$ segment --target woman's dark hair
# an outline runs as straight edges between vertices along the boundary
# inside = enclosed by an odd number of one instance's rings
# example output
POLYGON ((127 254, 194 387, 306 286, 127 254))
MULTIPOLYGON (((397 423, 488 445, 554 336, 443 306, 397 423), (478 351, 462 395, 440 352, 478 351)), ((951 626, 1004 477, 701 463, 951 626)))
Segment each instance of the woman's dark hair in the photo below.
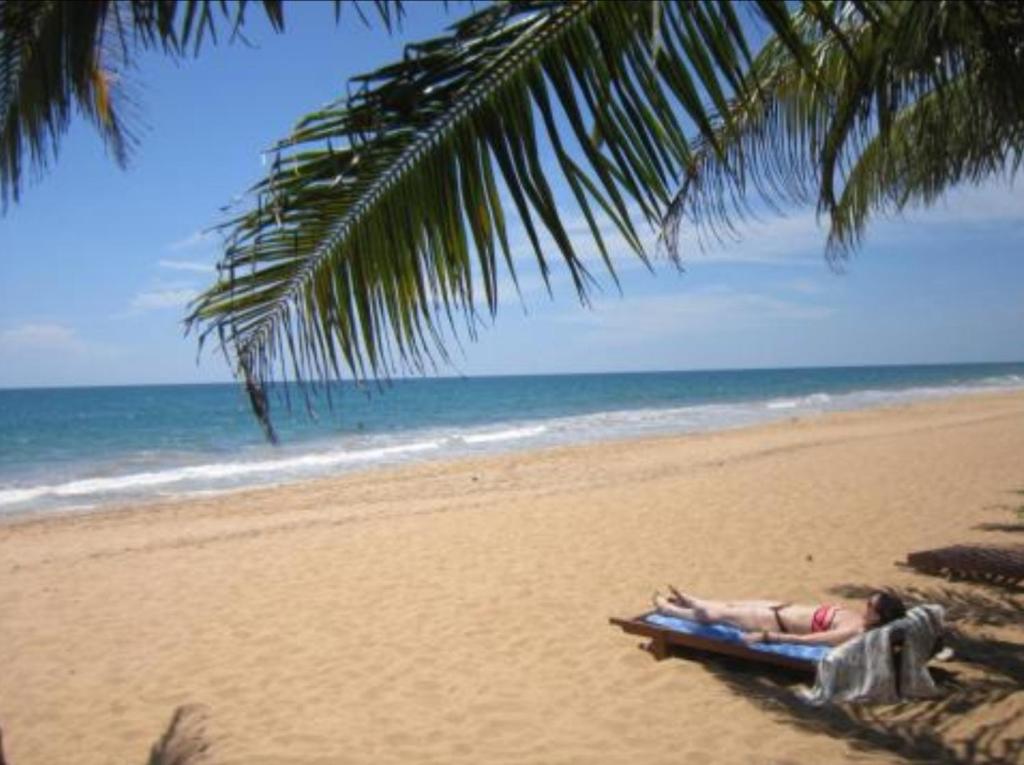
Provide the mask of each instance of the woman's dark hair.
POLYGON ((870 597, 873 601, 873 606, 879 617, 879 622, 877 626, 881 626, 905 616, 906 612, 906 608, 902 600, 894 594, 886 591, 879 590, 872 593, 870 597))

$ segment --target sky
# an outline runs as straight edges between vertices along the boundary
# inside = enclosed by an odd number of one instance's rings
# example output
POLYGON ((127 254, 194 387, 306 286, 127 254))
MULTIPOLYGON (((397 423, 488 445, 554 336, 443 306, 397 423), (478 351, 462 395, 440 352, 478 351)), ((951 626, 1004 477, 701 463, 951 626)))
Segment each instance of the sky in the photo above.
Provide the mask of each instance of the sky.
MULTIPOLYGON (((343 94, 348 78, 398 58, 404 43, 433 36, 467 9, 459 4, 412 3, 401 31, 389 36, 378 21, 369 30, 348 10, 336 26, 329 5, 291 4, 285 34, 274 35, 254 6, 245 30, 250 44, 207 46, 198 57, 176 62, 155 53, 142 56, 130 79, 145 127, 129 169, 121 171, 107 156, 91 124, 75 119, 52 169, 23 190, 22 200, 0 219, 0 387, 222 382, 232 378, 223 357, 208 347, 198 356, 196 337, 184 335, 185 304, 214 281, 219 239, 203 232, 224 219, 221 209, 263 175, 262 152, 287 133, 300 116, 343 94)), ((588 308, 581 306, 564 269, 557 262, 549 296, 520 230, 512 230, 522 294, 504 276, 498 313, 472 340, 453 347, 453 364, 438 373, 472 375, 1003 361, 1024 361, 1024 260, 1019 249, 1024 229, 1024 198, 1019 189, 995 180, 980 187, 956 189, 938 206, 896 219, 875 219, 858 254, 837 273, 823 259, 825 234, 811 210, 795 209, 745 225, 741 240, 703 252, 688 231, 683 234, 684 271, 656 257, 653 274, 621 246, 614 253, 622 291, 597 267, 598 287, 588 308)), ((566 213, 581 251, 594 253, 586 230, 566 213)))

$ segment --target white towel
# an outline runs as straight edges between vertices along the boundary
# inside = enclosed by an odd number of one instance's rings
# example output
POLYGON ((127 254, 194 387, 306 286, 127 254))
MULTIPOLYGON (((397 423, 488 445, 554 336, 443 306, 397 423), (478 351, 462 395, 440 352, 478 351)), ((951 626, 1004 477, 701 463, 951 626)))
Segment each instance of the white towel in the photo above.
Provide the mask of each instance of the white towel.
POLYGON ((807 703, 818 706, 838 702, 855 702, 892 703, 901 699, 896 690, 896 679, 891 659, 891 645, 893 632, 901 629, 904 633, 900 672, 900 689, 903 698, 933 697, 940 694, 926 668, 936 639, 942 634, 944 612, 941 606, 932 604, 913 608, 902 618, 882 627, 869 630, 857 638, 840 645, 823 658, 819 664, 816 683, 813 688, 800 694, 807 703))

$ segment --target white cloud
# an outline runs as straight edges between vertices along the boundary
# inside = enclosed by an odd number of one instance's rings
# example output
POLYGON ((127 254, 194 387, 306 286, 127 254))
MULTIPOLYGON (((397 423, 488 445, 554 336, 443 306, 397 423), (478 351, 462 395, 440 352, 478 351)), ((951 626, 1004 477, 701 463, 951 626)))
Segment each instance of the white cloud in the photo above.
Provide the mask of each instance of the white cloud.
POLYGON ((620 300, 597 302, 592 310, 568 312, 560 315, 558 321, 588 327, 600 333, 603 338, 625 341, 671 336, 697 332, 703 334, 713 331, 762 326, 767 323, 819 321, 836 313, 831 307, 785 299, 761 293, 737 291, 724 286, 683 293, 642 297, 627 297, 620 300))
MULTIPOLYGON (((941 231, 944 227, 953 226, 959 228, 1014 224, 1024 224, 1024 195, 1015 193, 1011 184, 997 180, 976 187, 962 186, 953 189, 930 207, 910 208, 902 214, 877 214, 869 221, 865 231, 867 245, 921 241, 923 231, 926 237, 929 229, 939 228, 932 234, 944 236, 941 231)), ((738 241, 714 246, 706 253, 699 255, 699 246, 693 229, 682 231, 680 248, 684 254, 691 253, 686 263, 721 262, 742 262, 781 265, 819 265, 824 263, 824 253, 827 236, 826 218, 820 226, 813 210, 805 209, 783 216, 765 213, 761 220, 742 222, 737 225, 738 241)))
MULTIPOLYGON (((817 222, 815 214, 810 211, 801 211, 786 216, 765 214, 761 219, 750 219, 737 226, 738 235, 732 240, 699 242, 693 226, 681 226, 678 244, 684 267, 698 267, 707 264, 737 263, 768 266, 822 266, 826 232, 817 222)), ((607 272, 602 256, 588 224, 582 215, 566 216, 563 220, 569 240, 580 259, 593 275, 599 276, 607 272)), ((606 217, 598 217, 598 226, 610 259, 618 274, 647 269, 616 226, 606 217)), ((630 211, 642 247, 655 266, 669 267, 659 246, 657 232, 650 229, 635 208, 630 211)), ((531 245, 520 225, 514 223, 510 231, 510 243, 517 269, 536 269, 535 258, 531 245)), ((549 257, 554 270, 562 268, 560 251, 552 238, 542 231, 539 236, 541 250, 549 257)))
POLYGON ((197 231, 181 239, 175 241, 167 245, 166 250, 174 252, 195 249, 206 246, 215 241, 215 234, 210 231, 197 231))
MULTIPOLYGON (((710 264, 734 263, 761 266, 789 266, 826 268, 823 256, 825 234, 811 213, 750 222, 741 241, 707 247, 702 251, 692 230, 682 232, 680 249, 684 268, 691 269, 710 264)), ((568 217, 565 221, 567 234, 578 257, 606 295, 617 294, 614 283, 585 219, 568 217)), ((547 300, 547 290, 532 247, 520 228, 511 232, 510 243, 523 301, 528 309, 537 299, 547 300)), ((647 267, 631 248, 614 224, 606 219, 599 227, 615 272, 625 282, 629 275, 647 271, 647 267)), ((539 240, 550 270, 551 291, 556 298, 576 294, 570 274, 557 246, 549 235, 541 232, 539 240)), ((639 237, 657 276, 674 271, 674 267, 658 254, 657 233, 645 230, 639 237)), ((520 299, 502 261, 499 265, 498 294, 501 307, 521 307, 520 299)), ((793 281, 792 291, 810 295, 817 289, 809 278, 793 281)), ((483 296, 482 284, 476 273, 475 293, 483 296)), ((681 295, 680 300, 690 299, 691 295, 681 295)))
POLYGON ((171 308, 182 308, 197 295, 198 291, 192 288, 169 288, 141 292, 135 295, 130 303, 130 307, 137 311, 157 310, 171 308))
MULTIPOLYGON (((803 208, 780 214, 765 210, 756 217, 737 223, 734 241, 706 242, 702 250, 693 226, 681 226, 679 246, 684 268, 694 272, 703 266, 726 264, 830 270, 825 258, 827 230, 812 209, 803 208)), ((971 226, 1024 222, 1024 195, 1014 195, 1007 183, 993 182, 976 188, 960 187, 931 209, 910 211, 903 217, 878 217, 868 225, 868 246, 919 241, 924 227, 940 226, 933 235, 941 235, 942 225, 971 226)), ((498 292, 500 308, 518 310, 547 301, 547 291, 531 244, 518 217, 512 214, 509 224, 510 247, 523 299, 518 296, 502 257, 498 255, 498 292)), ((614 286, 585 217, 571 209, 563 215, 563 224, 573 248, 591 275, 607 288, 605 294, 615 294, 614 286)), ((647 269, 615 225, 595 208, 599 228, 615 270, 621 277, 647 269)), ((552 294, 556 297, 571 297, 575 292, 568 269, 554 240, 535 219, 541 249, 549 263, 552 294)), ((673 268, 659 256, 657 236, 643 221, 638 206, 628 207, 643 246, 659 275, 673 268)), ((797 278, 776 286, 784 292, 808 296, 820 295, 828 290, 825 285, 810 278, 797 278)), ((478 268, 474 274, 474 291, 482 306, 484 292, 478 268)), ((691 294, 683 293, 678 301, 699 300, 691 294)), ((511 210, 512 200, 502 197, 511 210)))
MULTIPOLYGON (((720 242, 705 241, 703 249, 693 225, 681 225, 678 246, 686 268, 729 263, 768 266, 797 266, 825 268, 826 218, 820 222, 813 208, 792 209, 785 214, 764 210, 758 217, 736 222, 735 238, 720 242)), ((985 226, 1024 223, 1024 194, 1014 193, 1013 187, 1005 181, 995 180, 977 187, 963 186, 953 189, 932 207, 907 210, 904 215, 879 215, 869 222, 866 233, 871 244, 920 238, 922 226, 985 226)), ((596 274, 604 269, 597 246, 584 217, 578 215, 565 217, 564 221, 570 240, 586 265, 596 274)), ((615 226, 606 217, 599 219, 599 227, 616 270, 644 268, 615 226)), ((517 266, 534 261, 532 251, 522 229, 513 225, 512 243, 517 266)), ((650 257, 658 254, 656 233, 648 231, 637 208, 631 207, 629 212, 639 232, 642 244, 650 257)), ((549 236, 541 234, 542 251, 560 260, 557 248, 549 236)))
POLYGON ((172 270, 193 272, 211 274, 215 274, 215 266, 208 263, 180 260, 162 259, 157 262, 160 267, 172 270))
POLYGON ((79 337, 76 330, 65 325, 50 323, 26 323, 18 326, 0 330, 0 349, 13 352, 29 350, 53 352, 62 352, 81 353, 88 349, 86 345, 79 337))
POLYGON ((819 282, 811 279, 803 278, 783 282, 780 286, 784 290, 804 295, 817 295, 822 294, 825 290, 824 286, 819 282))
POLYGON ((770 215, 737 223, 735 240, 718 242, 705 241, 703 250, 693 226, 681 230, 679 245, 686 266, 712 263, 739 263, 774 266, 822 266, 826 231, 818 223, 815 213, 806 210, 784 215, 770 215))
POLYGON ((997 180, 975 187, 963 185, 953 190, 946 195, 936 204, 930 208, 910 210, 905 217, 906 221, 956 225, 973 224, 1024 223, 1024 195, 1016 192, 1012 184, 997 180))
MULTIPOLYGON (((53 364, 60 365, 69 362, 89 362, 97 359, 108 360, 117 358, 121 353, 117 348, 106 344, 83 339, 76 328, 61 323, 45 322, 26 322, 0 330, 0 352, 7 362, 3 372, 17 376, 19 369, 40 371, 53 364)), ((18 384, 40 384, 30 379, 27 383, 19 380, 18 384)), ((4 384, 11 384, 5 380, 4 384)))

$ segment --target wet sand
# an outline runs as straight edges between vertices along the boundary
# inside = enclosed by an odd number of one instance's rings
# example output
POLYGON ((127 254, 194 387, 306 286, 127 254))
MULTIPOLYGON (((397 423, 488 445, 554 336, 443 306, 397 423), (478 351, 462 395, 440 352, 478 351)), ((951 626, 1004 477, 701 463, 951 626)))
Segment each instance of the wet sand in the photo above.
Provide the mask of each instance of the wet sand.
POLYGON ((1023 543, 1022 524, 1010 510, 1024 503, 1024 485, 1024 393, 1003 393, 825 416, 726 432, 591 445, 385 470, 170 504, 72 516, 8 520, 0 526, 0 722, 10 765, 142 763, 178 704, 206 704, 214 763, 719 763, 903 762, 912 754, 930 761, 1011 762, 1024 760, 1024 595, 977 584, 944 581, 893 566, 910 551, 956 543, 1023 543), (939 702, 823 712, 802 708, 783 678, 732 665, 677 659, 656 663, 606 619, 645 610, 651 591, 669 581, 705 596, 839 602, 856 607, 865 588, 883 586, 951 607, 964 656, 941 666, 951 695, 939 702))

